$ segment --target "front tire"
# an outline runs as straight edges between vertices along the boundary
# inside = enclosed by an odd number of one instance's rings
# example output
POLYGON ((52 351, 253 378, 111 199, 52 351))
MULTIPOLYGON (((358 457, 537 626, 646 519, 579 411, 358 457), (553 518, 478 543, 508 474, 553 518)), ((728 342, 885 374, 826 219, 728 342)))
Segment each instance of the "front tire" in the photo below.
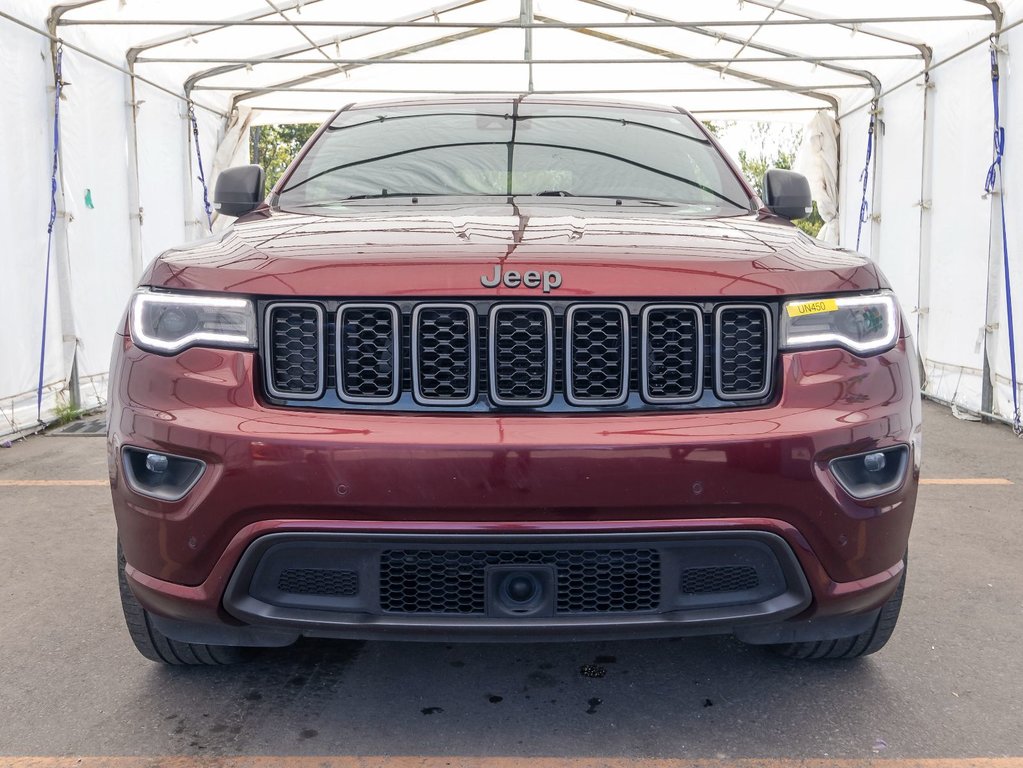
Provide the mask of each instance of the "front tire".
POLYGON ((226 646, 180 642, 172 639, 161 633, 152 623, 149 612, 145 610, 131 591, 125 573, 126 562, 121 545, 118 540, 117 551, 119 592, 127 629, 136 648, 145 658, 168 665, 203 666, 216 666, 236 663, 245 660, 251 653, 251 649, 226 646))
POLYGON ((770 646, 771 650, 783 657, 804 660, 845 660, 858 658, 875 653, 885 646, 893 634, 901 609, 908 568, 908 557, 904 562, 903 573, 896 591, 882 607, 877 619, 871 628, 855 636, 831 640, 798 642, 774 645, 770 646))

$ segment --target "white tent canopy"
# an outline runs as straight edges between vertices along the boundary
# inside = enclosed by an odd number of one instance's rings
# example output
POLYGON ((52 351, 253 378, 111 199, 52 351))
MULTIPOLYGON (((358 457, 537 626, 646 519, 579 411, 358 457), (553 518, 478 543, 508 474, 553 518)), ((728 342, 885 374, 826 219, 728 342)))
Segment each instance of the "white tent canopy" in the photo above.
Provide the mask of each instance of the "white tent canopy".
MULTIPOLYGON (((784 119, 810 123, 797 165, 811 177, 816 201, 829 224, 821 234, 870 255, 892 280, 918 338, 929 395, 1009 420, 1013 410, 999 194, 981 196, 992 155, 991 48, 1000 59, 1001 120, 1010 138, 1003 165, 1006 208, 1023 169, 1011 137, 1019 133, 1023 88, 1012 78, 1008 50, 1023 43, 1023 0, 464 0, 425 5, 422 0, 391 0, 371 5, 340 0, 82 0, 54 6, 40 0, 0 0, 0 95, 12 114, 0 154, 9 181, 0 192, 5 247, 0 250, 0 303, 17 319, 0 338, 0 435, 32 428, 65 397, 89 406, 103 402, 110 340, 130 291, 147 263, 165 248, 208 234, 197 149, 210 187, 220 169, 248 159, 248 127, 264 123, 320 121, 346 103, 411 95, 493 93, 581 94, 678 104, 704 119, 784 119), (47 252, 58 40, 62 44, 59 160, 49 276, 47 252)), ((1006 217, 1010 276, 1023 314, 1023 224, 1012 214, 1006 217)), ((1023 321, 1017 313, 1014 334, 1023 342, 1023 321)))

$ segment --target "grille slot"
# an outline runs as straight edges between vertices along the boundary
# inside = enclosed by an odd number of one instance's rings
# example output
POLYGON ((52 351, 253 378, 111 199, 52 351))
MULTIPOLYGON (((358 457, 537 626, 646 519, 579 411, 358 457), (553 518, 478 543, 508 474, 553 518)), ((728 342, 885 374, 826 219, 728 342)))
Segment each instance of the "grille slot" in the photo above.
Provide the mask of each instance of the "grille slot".
POLYGON ((642 316, 642 335, 643 341, 641 367, 643 398, 650 402, 673 403, 687 403, 700 399, 703 387, 703 330, 702 313, 698 307, 687 305, 654 305, 644 308, 642 316))
POLYGON ((358 594, 358 575, 355 571, 311 568, 289 568, 281 571, 278 579, 277 588, 282 592, 292 594, 338 596, 354 596, 358 594))
POLYGON ((324 388, 323 310, 319 305, 308 303, 278 303, 269 306, 266 315, 266 376, 268 392, 273 396, 291 399, 317 399, 322 396, 324 388))
POLYGON ((474 309, 468 304, 421 304, 414 309, 412 319, 412 370, 414 394, 417 402, 451 405, 464 405, 475 401, 477 376, 476 317, 474 309))
POLYGON ((760 579, 757 569, 752 566, 713 566, 707 567, 687 568, 683 570, 680 585, 680 592, 690 595, 743 591, 755 589, 760 586, 760 579))
POLYGON ((656 549, 556 550, 406 550, 383 550, 380 560, 380 607, 383 612, 484 615, 486 611, 486 567, 497 565, 552 565, 556 571, 556 593, 555 610, 557 614, 614 613, 652 611, 659 607, 661 596, 661 571, 660 554, 656 549))
POLYGON ((773 358, 771 343, 770 315, 766 307, 759 305, 723 305, 716 310, 716 358, 715 385, 718 396, 724 399, 754 399, 764 396, 770 389, 770 375, 773 358))
POLYGON ((595 305, 576 305, 570 308, 566 316, 566 334, 567 342, 565 368, 567 380, 566 395, 569 403, 589 405, 619 405, 627 400, 630 363, 629 350, 630 323, 627 309, 619 305, 595 305))
POLYGON ((339 396, 344 402, 361 403, 390 403, 398 398, 400 387, 400 318, 397 308, 388 304, 353 304, 341 304, 337 314, 337 388, 339 396))
POLYGON ((538 406, 549 402, 553 393, 554 363, 554 340, 552 312, 548 306, 537 304, 502 304, 491 308, 489 334, 490 372, 490 397, 497 405, 538 406))

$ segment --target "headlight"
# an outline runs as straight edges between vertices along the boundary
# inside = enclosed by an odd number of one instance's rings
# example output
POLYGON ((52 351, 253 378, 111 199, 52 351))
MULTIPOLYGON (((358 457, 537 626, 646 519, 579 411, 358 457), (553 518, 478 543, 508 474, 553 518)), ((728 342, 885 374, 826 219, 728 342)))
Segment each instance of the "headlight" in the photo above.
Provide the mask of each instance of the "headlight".
POLYGON ((895 298, 889 291, 869 295, 814 298, 786 302, 783 308, 781 326, 781 348, 786 349, 817 348, 839 346, 861 355, 878 353, 893 346, 899 333, 899 317, 895 298))
POLYGON ((174 353, 191 346, 199 345, 216 347, 255 348, 256 342, 254 306, 250 300, 219 295, 209 296, 190 294, 153 292, 147 289, 140 289, 134 295, 130 314, 132 339, 140 348, 159 353, 174 353))

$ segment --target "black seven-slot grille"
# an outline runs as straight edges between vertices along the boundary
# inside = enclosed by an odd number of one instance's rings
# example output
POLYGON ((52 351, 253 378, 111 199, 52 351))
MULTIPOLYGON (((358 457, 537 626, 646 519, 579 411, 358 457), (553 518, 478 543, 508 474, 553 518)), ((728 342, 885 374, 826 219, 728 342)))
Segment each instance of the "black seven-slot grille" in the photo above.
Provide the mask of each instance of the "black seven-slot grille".
POLYGON ((774 366, 773 309, 769 304, 730 302, 516 302, 512 301, 441 301, 327 301, 266 302, 263 306, 265 331, 262 346, 267 394, 285 404, 294 401, 326 407, 418 409, 451 408, 478 411, 523 408, 543 410, 706 408, 761 404, 770 398, 774 366))

